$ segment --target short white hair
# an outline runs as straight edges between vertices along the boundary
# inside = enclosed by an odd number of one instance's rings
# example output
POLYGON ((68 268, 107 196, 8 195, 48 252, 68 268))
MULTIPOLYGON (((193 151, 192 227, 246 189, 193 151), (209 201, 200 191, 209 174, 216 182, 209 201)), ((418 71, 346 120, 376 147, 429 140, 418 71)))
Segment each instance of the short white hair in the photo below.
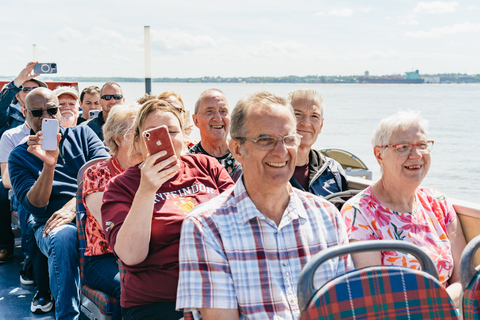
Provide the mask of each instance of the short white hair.
POLYGON ((379 124, 373 134, 372 138, 372 142, 373 146, 384 146, 388 145, 393 134, 397 129, 406 130, 413 126, 418 126, 423 133, 428 137, 428 121, 424 119, 421 115, 419 111, 407 110, 409 111, 400 111, 395 114, 381 120, 379 124))

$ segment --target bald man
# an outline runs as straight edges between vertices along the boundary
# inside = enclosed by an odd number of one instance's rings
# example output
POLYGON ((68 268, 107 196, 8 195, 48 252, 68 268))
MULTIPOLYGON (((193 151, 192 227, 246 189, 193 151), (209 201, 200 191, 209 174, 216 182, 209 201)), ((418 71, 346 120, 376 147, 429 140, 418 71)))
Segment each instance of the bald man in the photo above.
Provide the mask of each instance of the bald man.
POLYGON ((59 103, 57 97, 51 90, 44 88, 39 88, 28 94, 25 101, 26 120, 32 130, 27 142, 16 147, 12 152, 9 158, 8 164, 12 186, 19 202, 29 214, 27 227, 32 229, 37 243, 43 254, 48 257, 48 266, 50 278, 50 288, 55 301, 55 309, 56 319, 78 319, 80 313, 79 306, 79 291, 80 287, 79 276, 78 246, 76 225, 73 221, 75 217, 75 196, 77 188, 76 176, 78 171, 87 161, 97 158, 108 156, 102 143, 94 132, 86 126, 79 126, 64 128, 60 126, 57 136, 57 149, 50 151, 42 150, 43 136, 41 129, 43 119, 56 119, 60 121, 59 103))

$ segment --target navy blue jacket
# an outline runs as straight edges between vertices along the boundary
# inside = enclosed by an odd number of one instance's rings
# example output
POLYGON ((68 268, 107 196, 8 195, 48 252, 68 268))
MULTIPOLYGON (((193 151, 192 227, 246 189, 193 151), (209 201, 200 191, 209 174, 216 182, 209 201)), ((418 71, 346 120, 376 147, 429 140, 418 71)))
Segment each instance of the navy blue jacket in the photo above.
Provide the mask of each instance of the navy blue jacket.
POLYGON ((85 122, 82 122, 82 125, 85 125, 91 128, 97 135, 102 142, 104 141, 103 132, 103 125, 105 124, 105 120, 103 116, 103 111, 102 111, 98 113, 97 117, 96 117, 85 122))
POLYGON ((8 167, 13 190, 19 202, 27 211, 33 215, 37 223, 42 224, 46 222, 52 214, 61 208, 76 195, 77 187, 77 174, 82 165, 88 161, 96 158, 105 157, 109 157, 102 143, 94 132, 88 126, 77 126, 68 128, 59 127, 62 138, 59 147, 60 152, 55 169, 51 194, 47 206, 40 208, 34 206, 27 200, 27 194, 39 177, 43 166, 43 161, 31 153, 27 151, 28 144, 24 143, 19 145, 11 152, 8 162, 8 167))
POLYGON ((4 89, 0 93, 0 138, 6 130, 17 127, 25 122, 25 118, 21 112, 14 108, 10 106, 15 96, 21 89, 15 86, 13 82, 8 83, 4 89))
POLYGON ((324 197, 330 194, 348 190, 346 175, 341 165, 337 161, 323 155, 319 151, 311 149, 309 155, 308 191, 304 189, 292 175, 290 182, 293 187, 324 197))

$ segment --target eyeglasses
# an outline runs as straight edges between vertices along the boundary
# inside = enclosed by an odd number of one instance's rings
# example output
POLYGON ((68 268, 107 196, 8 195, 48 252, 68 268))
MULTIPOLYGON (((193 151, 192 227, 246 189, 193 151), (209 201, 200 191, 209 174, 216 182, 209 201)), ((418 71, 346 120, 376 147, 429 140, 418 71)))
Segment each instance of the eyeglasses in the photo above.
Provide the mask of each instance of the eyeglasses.
POLYGON ((299 145, 301 140, 302 136, 297 134, 291 134, 280 138, 276 138, 269 136, 264 136, 257 139, 250 139, 243 137, 236 137, 235 139, 254 142, 259 150, 266 151, 273 150, 276 146, 278 141, 282 141, 283 145, 287 148, 293 148, 299 145))
POLYGON ((390 147, 395 149, 398 153, 403 155, 408 154, 410 154, 414 147, 418 147, 416 148, 423 154, 428 154, 430 153, 434 143, 434 141, 430 140, 428 141, 423 141, 416 144, 404 143, 397 144, 384 146, 382 147, 385 148, 390 147))
POLYGON ((38 88, 38 86, 36 87, 22 87, 22 89, 20 90, 27 92, 29 92, 37 88, 38 88))
POLYGON ((32 115, 34 117, 41 117, 45 111, 50 115, 52 116, 57 114, 58 110, 58 107, 52 107, 54 108, 42 109, 35 109, 33 110, 27 109, 32 115))
POLYGON ((101 99, 109 101, 110 100, 113 98, 113 99, 117 100, 117 101, 122 99, 123 97, 124 96, 119 94, 116 94, 112 95, 105 95, 101 96, 101 99))

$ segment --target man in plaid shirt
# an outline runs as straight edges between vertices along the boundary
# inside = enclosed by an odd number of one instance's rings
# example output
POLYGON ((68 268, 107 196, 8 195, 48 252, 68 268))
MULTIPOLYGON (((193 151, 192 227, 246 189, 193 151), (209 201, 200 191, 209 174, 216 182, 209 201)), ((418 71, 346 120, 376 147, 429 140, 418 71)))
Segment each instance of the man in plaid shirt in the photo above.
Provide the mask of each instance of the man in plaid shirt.
MULTIPOLYGON (((298 280, 301 270, 313 255, 329 247, 348 242, 345 225, 336 208, 326 201, 314 195, 291 187, 289 181, 295 168, 297 150, 301 137, 296 134, 296 124, 293 110, 283 98, 264 91, 259 91, 239 101, 232 112, 230 151, 243 166, 243 174, 234 187, 226 191, 216 198, 195 208, 183 223, 179 253, 180 275, 177 296, 177 308, 192 313, 195 319, 298 319, 299 311, 296 293, 298 280)), ((333 259, 321 266, 317 272, 315 283, 316 287, 354 267, 349 256, 333 259)))

